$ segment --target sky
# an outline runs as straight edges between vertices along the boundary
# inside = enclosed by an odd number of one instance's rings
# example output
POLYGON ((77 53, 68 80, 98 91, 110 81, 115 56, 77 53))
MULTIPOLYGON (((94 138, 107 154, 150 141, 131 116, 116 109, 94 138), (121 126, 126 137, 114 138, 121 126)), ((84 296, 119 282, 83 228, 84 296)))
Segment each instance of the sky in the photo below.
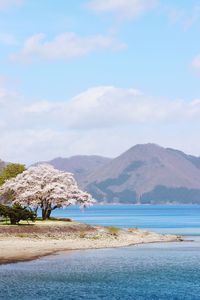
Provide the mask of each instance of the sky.
POLYGON ((200 156, 200 26, 200 1, 194 0, 78 0, 74 1, 58 0, 0 0, 0 158, 5 161, 25 163, 29 165, 37 161, 45 161, 57 157, 67 157, 79 154, 114 157, 138 143, 155 143, 165 147, 172 147, 194 155, 200 156))

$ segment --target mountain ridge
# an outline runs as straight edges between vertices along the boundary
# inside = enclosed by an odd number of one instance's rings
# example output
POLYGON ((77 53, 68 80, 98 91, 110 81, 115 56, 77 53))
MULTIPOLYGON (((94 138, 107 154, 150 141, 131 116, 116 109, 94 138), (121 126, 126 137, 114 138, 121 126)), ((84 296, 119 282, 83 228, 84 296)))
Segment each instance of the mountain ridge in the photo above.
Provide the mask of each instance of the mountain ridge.
MULTIPOLYGON (((185 188, 188 193, 188 198, 191 198, 191 203, 195 197, 195 199, 200 190, 200 169, 197 163, 198 157, 191 156, 177 150, 162 147, 155 144, 140 144, 131 148, 99 169, 98 172, 91 173, 81 184, 88 192, 92 193, 95 197, 101 201, 122 202, 132 202, 137 203, 141 201, 145 198, 152 202, 154 197, 158 199, 158 203, 163 201, 158 195, 160 193, 163 199, 163 191, 170 194, 168 197, 170 202, 180 202, 184 190, 185 188), (152 192, 152 198, 148 195, 152 192)), ((200 195, 199 198, 200 203, 200 195)))
POLYGON ((112 159, 94 155, 92 156, 80 155, 67 158, 57 158, 48 162, 58 169, 74 173, 76 179, 80 187, 92 194, 99 202, 122 203, 200 203, 200 157, 190 155, 178 150, 170 148, 165 148, 152 143, 146 144, 138 144, 132 147, 117 157, 112 159))
POLYGON ((49 161, 43 162, 39 162, 33 165, 37 165, 43 163, 47 163, 62 171, 65 171, 73 173, 76 179, 76 180, 80 182, 84 177, 89 175, 90 172, 96 170, 100 167, 107 163, 107 162, 111 160, 110 158, 105 157, 97 155, 76 155, 68 158, 58 157, 49 161))

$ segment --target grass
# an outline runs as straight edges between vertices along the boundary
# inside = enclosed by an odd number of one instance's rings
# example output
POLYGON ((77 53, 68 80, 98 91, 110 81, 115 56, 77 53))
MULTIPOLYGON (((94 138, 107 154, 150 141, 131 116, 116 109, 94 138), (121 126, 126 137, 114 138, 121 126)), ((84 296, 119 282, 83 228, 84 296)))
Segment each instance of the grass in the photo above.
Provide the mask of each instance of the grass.
POLYGON ((87 231, 84 225, 81 225, 79 229, 79 237, 81 238, 85 238, 87 234, 87 231))
POLYGON ((97 235, 89 238, 92 240, 99 240, 101 237, 99 235, 97 235))
POLYGON ((31 224, 26 223, 18 225, 7 225, 5 224, 0 226, 0 236, 11 236, 21 238, 28 238, 26 237, 35 238, 45 238, 62 239, 66 237, 75 236, 82 238, 86 238, 88 234, 92 235, 96 233, 96 229, 90 225, 82 224, 75 222, 56 221, 46 220, 48 221, 37 220, 35 223, 31 224))
POLYGON ((120 230, 121 229, 113 226, 109 226, 108 228, 107 226, 108 233, 112 235, 117 236, 120 230))
POLYGON ((24 233, 20 233, 16 234, 16 237, 19 238, 27 238, 30 236, 28 234, 24 233))
POLYGON ((79 223, 75 221, 67 222, 68 221, 57 220, 59 219, 55 220, 51 220, 52 219, 48 220, 37 220, 33 223, 32 224, 44 226, 47 226, 56 225, 62 226, 71 225, 69 226, 74 225, 78 225, 79 223))
POLYGON ((79 223, 75 221, 68 221, 63 219, 59 220, 60 219, 55 219, 45 220, 45 221, 40 218, 39 218, 34 222, 28 221, 30 222, 24 221, 20 221, 20 224, 18 225, 10 225, 10 222, 5 220, 0 221, 0 226, 6 226, 4 225, 15 226, 27 225, 42 226, 55 226, 53 225, 59 226, 57 225, 61 226, 74 225, 78 225, 79 223))

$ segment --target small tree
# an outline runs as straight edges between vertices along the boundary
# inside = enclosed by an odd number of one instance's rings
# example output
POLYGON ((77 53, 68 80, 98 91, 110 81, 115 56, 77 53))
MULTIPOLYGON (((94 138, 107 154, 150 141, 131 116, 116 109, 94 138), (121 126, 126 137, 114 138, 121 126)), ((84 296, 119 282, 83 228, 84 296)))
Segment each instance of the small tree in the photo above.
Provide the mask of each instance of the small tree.
POLYGON ((8 180, 12 178, 14 178, 19 174, 23 173, 25 170, 25 165, 19 164, 13 164, 15 163, 7 165, 5 168, 4 168, 0 177, 0 185, 4 184, 6 180, 8 180))
POLYGON ((76 182, 71 173, 62 172, 56 169, 49 165, 40 165, 35 167, 31 167, 27 170, 20 174, 15 178, 9 180, 4 183, 0 190, 2 197, 6 196, 8 193, 12 193, 14 203, 18 202, 22 205, 36 208, 40 207, 42 210, 42 217, 44 220, 50 218, 51 212, 57 208, 64 207, 75 204, 79 204, 82 206, 87 206, 92 204, 95 202, 91 195, 85 192, 81 191, 78 187, 76 182))
POLYGON ((29 209, 22 207, 20 204, 16 203, 11 207, 3 205, 0 204, 0 216, 2 216, 10 219, 10 223, 13 225, 17 225, 22 220, 27 220, 35 221, 36 217, 36 213, 29 209))

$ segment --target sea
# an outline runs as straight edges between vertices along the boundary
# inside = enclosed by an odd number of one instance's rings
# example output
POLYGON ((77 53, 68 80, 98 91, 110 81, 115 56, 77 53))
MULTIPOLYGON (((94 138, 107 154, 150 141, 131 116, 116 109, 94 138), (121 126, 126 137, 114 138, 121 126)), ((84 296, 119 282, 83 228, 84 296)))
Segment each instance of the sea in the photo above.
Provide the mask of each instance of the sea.
POLYGON ((32 300, 41 299, 57 299, 62 300, 67 299, 71 300, 82 299, 90 300, 101 299, 116 300, 127 299, 140 300, 157 299, 190 300, 200 299, 200 206, 196 205, 164 206, 146 205, 96 205, 82 211, 77 207, 55 210, 53 217, 68 217, 85 223, 109 226, 117 226, 123 228, 138 227, 162 233, 171 233, 184 236, 185 242, 144 244, 135 246, 95 250, 72 251, 51 255, 34 261, 3 265, 0 266, 0 299, 32 300))

